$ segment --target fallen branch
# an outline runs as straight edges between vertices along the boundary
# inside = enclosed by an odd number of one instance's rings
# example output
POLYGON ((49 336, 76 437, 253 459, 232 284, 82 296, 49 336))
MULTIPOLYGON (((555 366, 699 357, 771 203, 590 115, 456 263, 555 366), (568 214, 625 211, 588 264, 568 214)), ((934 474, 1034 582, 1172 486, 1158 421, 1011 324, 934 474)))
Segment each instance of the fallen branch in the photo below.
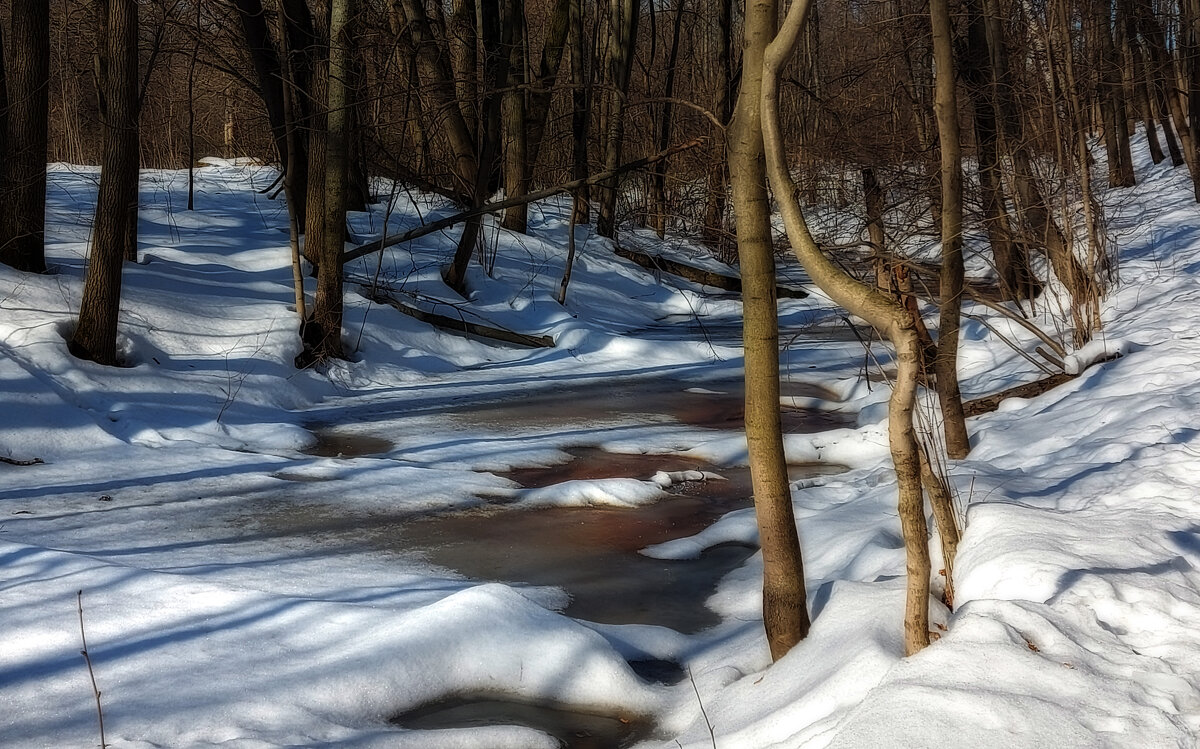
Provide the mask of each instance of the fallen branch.
POLYGON ((21 460, 0 456, 0 463, 2 463, 17 466, 28 466, 44 464, 43 460, 39 458, 35 458, 26 460, 21 460))
MULTIPOLYGON (((733 292, 741 293, 742 287, 741 278, 725 275, 688 265, 684 263, 617 246, 614 250, 615 254, 630 260, 642 267, 652 271, 659 271, 674 275, 696 283, 733 292)), ((806 292, 777 285, 777 298, 804 298, 808 296, 806 292)))
POLYGON ((359 292, 366 298, 376 303, 388 305, 413 318, 438 327, 453 330, 507 343, 535 348, 553 348, 555 343, 552 337, 523 334, 481 323, 476 323, 460 318, 449 317, 410 306, 382 292, 373 292, 363 286, 359 292))
MULTIPOLYGON (((1004 400, 1015 397, 1022 398, 1033 398, 1078 377, 1084 370, 1076 374, 1070 374, 1063 372, 1051 375, 1033 382, 1012 387, 990 395, 968 401, 963 404, 965 416, 975 416, 996 411, 1000 403, 1004 400)), ((1112 361, 1121 358, 1121 354, 1114 354, 1097 360, 1088 367, 1112 361)))
POLYGON ((450 227, 474 217, 543 199, 561 193, 571 192, 607 180, 624 173, 636 170, 674 155, 698 147, 706 138, 697 138, 651 156, 630 162, 611 170, 583 179, 576 180, 527 194, 485 204, 415 228, 402 233, 357 246, 343 253, 342 260, 344 264, 386 248, 422 237, 450 227))

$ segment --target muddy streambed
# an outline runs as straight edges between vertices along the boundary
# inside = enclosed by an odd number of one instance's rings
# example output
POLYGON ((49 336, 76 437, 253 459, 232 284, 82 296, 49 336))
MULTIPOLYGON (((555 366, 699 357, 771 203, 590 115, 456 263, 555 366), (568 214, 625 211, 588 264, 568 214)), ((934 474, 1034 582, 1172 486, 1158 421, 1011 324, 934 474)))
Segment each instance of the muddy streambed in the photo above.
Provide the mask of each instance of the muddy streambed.
MULTIPOLYGON (((550 487, 569 481, 617 478, 650 479, 656 472, 703 471, 725 477, 674 484, 665 499, 640 507, 527 507, 481 498, 482 506, 448 513, 347 515, 336 504, 287 506, 283 502, 254 519, 267 532, 421 559, 473 579, 562 590, 563 614, 582 620, 608 624, 653 624, 692 634, 718 624, 720 618, 705 605, 720 580, 758 550, 751 544, 719 544, 690 560, 657 560, 639 553, 648 546, 700 533, 728 512, 752 507, 751 482, 747 468, 717 466, 677 455, 612 454, 594 446, 567 449, 566 463, 517 469, 499 474, 528 489, 550 487)), ((429 410, 445 416, 449 427, 477 434, 532 434, 567 427, 684 425, 704 430, 739 431, 744 428, 741 380, 693 380, 640 378, 558 386, 548 383, 491 398, 474 395, 469 402, 430 404, 429 410)), ((409 729, 448 729, 498 725, 522 725, 549 733, 570 749, 608 749, 627 746, 650 735, 654 726, 643 717, 597 714, 585 707, 520 701, 500 694, 455 695, 394 716, 393 723, 409 729)), ((307 452, 327 457, 376 456, 404 459, 404 450, 387 439, 388 432, 402 428, 413 404, 371 404, 345 415, 347 427, 313 425, 319 442, 307 452)), ((854 415, 812 408, 782 408, 784 432, 811 433, 854 424, 854 415)), ((687 678, 678 663, 643 661, 629 664, 646 680, 673 683, 687 678)), ((829 390, 809 383, 784 383, 782 395, 832 402, 837 398, 829 390)), ((793 480, 845 470, 839 466, 808 464, 788 467, 793 480)))

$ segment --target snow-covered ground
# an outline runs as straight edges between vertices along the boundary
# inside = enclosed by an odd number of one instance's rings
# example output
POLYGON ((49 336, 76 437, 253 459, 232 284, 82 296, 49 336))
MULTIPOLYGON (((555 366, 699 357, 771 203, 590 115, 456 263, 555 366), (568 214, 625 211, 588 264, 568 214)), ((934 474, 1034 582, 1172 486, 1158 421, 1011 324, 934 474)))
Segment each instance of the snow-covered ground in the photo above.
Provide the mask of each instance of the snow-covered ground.
MULTIPOLYGON (((625 453, 670 453, 729 467, 744 462, 745 441, 735 433, 680 422, 643 405, 622 407, 625 392, 725 391, 740 369, 737 299, 653 276, 613 256, 607 242, 578 227, 580 251, 565 307, 554 302, 565 253, 565 203, 532 210, 530 237, 487 234, 496 251, 490 275, 474 264, 468 313, 518 331, 555 337, 551 350, 498 346, 446 333, 347 291, 347 342, 355 361, 299 373, 284 218, 279 205, 256 193, 274 178, 266 169, 219 162, 198 171, 197 211, 185 211, 186 173, 143 174, 142 264, 126 268, 121 334, 128 369, 106 369, 69 357, 63 339, 78 307, 96 171, 60 165, 51 171, 48 242, 55 275, 27 276, 0 267, 0 456, 43 463, 0 466, 0 746, 59 747, 99 744, 95 698, 80 644, 80 602, 109 745, 123 747, 240 746, 539 747, 556 740, 527 726, 409 731, 388 719, 441 698, 491 696, 654 722, 646 747, 1191 747, 1200 735, 1200 519, 1194 486, 1200 461, 1200 216, 1182 172, 1146 163, 1136 189, 1107 196, 1121 259, 1121 281, 1104 304, 1104 346, 1125 354, 1034 400, 1011 400, 970 424, 976 449, 951 471, 968 522, 958 561, 956 611, 931 603, 941 638, 913 659, 900 657, 904 564, 881 410, 887 387, 863 381, 864 348, 850 337, 804 337, 842 319, 820 296, 782 302, 785 378, 827 387, 834 396, 792 398, 796 404, 858 415, 857 427, 787 437, 790 459, 844 464, 850 471, 797 481, 793 492, 815 622, 810 637, 772 667, 761 630, 758 555, 725 577, 707 603, 722 621, 694 635, 645 624, 599 624, 565 617, 561 590, 473 579, 365 538, 374 520, 486 505, 612 504, 634 514, 644 501, 671 501, 671 476, 636 475, 524 490, 499 472, 568 460, 565 449, 591 445, 625 453), (389 441, 368 456, 313 456, 314 430, 389 441), (645 658, 678 662, 691 677, 665 684, 642 678, 628 664, 645 658)), ((355 263, 351 275, 445 315, 456 309, 437 272, 453 247, 453 232, 355 263)), ((963 388, 971 397, 1037 378, 1038 371, 973 320, 965 321, 962 356, 963 388)), ((686 560, 721 542, 754 542, 753 514, 738 509, 696 536, 647 548, 648 555, 686 560)), ((395 228, 453 210, 436 199, 402 197, 389 221, 395 228)), ((381 205, 352 221, 363 239, 379 233, 386 214, 381 205)), ((1016 325, 972 309, 1031 351, 1036 342, 1016 325)))

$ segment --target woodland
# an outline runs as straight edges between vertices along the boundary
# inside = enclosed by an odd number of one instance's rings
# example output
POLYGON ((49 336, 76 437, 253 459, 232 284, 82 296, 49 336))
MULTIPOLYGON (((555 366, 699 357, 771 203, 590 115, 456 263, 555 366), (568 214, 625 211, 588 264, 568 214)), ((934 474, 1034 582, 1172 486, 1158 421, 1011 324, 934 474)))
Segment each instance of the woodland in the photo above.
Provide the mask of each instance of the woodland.
POLYGON ((1196 275, 1200 275, 1200 0, 11 0, 0 11, 0 470, 0 624, 11 634, 0 648, 0 742, 6 745, 531 747, 1194 746, 1200 735, 1200 537, 1193 486, 1200 393, 1196 275))

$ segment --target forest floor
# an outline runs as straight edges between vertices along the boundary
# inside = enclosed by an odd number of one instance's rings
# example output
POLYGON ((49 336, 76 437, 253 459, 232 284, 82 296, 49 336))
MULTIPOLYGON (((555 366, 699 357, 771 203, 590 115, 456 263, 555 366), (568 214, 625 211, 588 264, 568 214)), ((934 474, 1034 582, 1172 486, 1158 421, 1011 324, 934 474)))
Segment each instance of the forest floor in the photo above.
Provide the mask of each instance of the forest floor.
MULTIPOLYGON (((745 482, 745 440, 738 432, 741 362, 738 298, 637 268, 585 227, 565 307, 555 302, 566 246, 565 202, 535 205, 528 237, 486 231, 492 253, 470 269, 470 301, 454 300, 437 273, 454 247, 454 231, 355 262, 347 292, 347 361, 300 372, 283 207, 256 192, 274 179, 270 170, 218 160, 197 171, 196 211, 186 211, 186 171, 142 174, 141 263, 126 268, 120 331, 126 369, 73 360, 64 342, 78 308, 97 170, 56 165, 50 175, 48 247, 55 274, 34 277, 0 268, 0 458, 0 477, 0 745, 18 747, 96 746, 100 740, 92 675, 80 652, 82 623, 110 747, 556 747, 746 747, 1193 747, 1200 738, 1200 365, 1200 208, 1190 201, 1185 172, 1142 161, 1138 187, 1105 196, 1121 273, 1103 305, 1105 330, 1072 364, 1123 354, 1034 399, 1012 399, 969 423, 975 450, 949 467, 966 525, 956 572, 955 611, 930 602, 938 639, 915 658, 901 657, 904 560, 884 423, 886 347, 865 348, 826 299, 780 300, 787 451, 814 623, 810 637, 772 666, 761 629, 761 559, 745 482), (502 345, 436 329, 357 293, 361 281, 415 306, 555 339, 553 349, 502 345)), ((966 396, 981 396, 1043 376, 991 330, 1032 352, 1037 339, 1008 320, 969 304, 960 361, 966 396)), ((438 198, 404 196, 351 217, 362 240, 454 210, 438 198)), ((685 240, 657 245, 674 257, 706 263, 685 240)), ((1054 331, 1049 297, 1033 318, 1054 331)), ((637 233, 639 249, 659 242, 637 233)))

